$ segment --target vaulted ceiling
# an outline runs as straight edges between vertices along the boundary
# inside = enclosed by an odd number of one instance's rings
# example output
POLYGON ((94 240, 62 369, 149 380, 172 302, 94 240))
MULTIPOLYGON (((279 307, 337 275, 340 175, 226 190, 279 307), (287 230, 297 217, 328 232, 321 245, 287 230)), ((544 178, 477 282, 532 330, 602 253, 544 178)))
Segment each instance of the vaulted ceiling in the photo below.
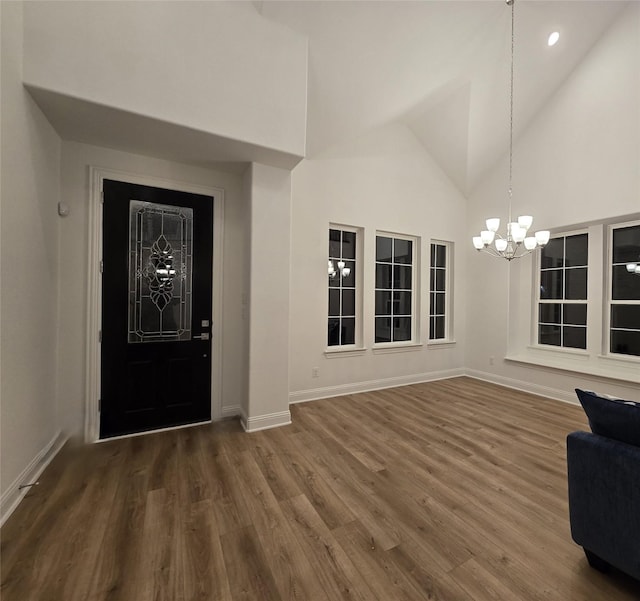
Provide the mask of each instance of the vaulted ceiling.
MULTIPOLYGON (((269 0, 253 4, 263 17, 282 24, 307 36, 309 57, 307 156, 312 158, 330 150, 336 144, 395 121, 406 124, 459 189, 466 195, 508 150, 509 122, 509 83, 511 35, 511 9, 504 0, 334 1, 289 1, 269 0)), ((515 69, 514 126, 516 139, 629 2, 610 0, 515 0, 515 69), (560 41, 553 48, 546 45, 551 31, 560 31, 560 41)))

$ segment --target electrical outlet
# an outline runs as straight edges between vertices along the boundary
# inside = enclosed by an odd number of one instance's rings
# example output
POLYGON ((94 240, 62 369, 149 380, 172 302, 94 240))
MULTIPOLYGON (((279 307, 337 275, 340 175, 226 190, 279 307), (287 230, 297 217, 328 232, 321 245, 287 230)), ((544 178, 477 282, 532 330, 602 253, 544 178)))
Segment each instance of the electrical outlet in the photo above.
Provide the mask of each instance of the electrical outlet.
POLYGON ((314 378, 318 378, 319 376, 319 368, 317 367, 313 367, 312 370, 312 377, 314 378))

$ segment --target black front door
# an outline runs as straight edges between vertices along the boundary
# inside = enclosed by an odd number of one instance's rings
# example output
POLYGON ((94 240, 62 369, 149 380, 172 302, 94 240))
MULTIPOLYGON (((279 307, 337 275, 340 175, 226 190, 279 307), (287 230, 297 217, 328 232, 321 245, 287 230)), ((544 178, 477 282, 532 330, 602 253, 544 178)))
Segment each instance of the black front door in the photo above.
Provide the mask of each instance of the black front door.
POLYGON ((101 378, 100 438, 103 438, 209 420, 211 416, 211 350, 213 197, 109 180, 104 180, 101 378))

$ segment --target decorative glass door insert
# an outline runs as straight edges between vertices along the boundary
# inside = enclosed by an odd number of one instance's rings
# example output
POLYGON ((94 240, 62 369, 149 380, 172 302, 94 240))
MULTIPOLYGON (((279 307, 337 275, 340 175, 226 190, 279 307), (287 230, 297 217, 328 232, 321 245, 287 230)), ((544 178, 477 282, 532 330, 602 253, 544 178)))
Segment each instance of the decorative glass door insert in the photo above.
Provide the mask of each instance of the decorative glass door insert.
POLYGON ((189 208, 131 200, 129 206, 129 304, 128 339, 129 343, 191 340, 192 265, 193 257, 192 243, 193 239, 193 209, 189 208))

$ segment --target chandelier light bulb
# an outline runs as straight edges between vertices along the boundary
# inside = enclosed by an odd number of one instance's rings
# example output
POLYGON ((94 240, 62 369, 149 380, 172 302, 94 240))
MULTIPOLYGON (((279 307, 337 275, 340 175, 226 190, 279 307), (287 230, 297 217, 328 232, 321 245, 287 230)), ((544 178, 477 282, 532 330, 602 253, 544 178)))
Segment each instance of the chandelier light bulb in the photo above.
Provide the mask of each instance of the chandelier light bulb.
POLYGON ((337 265, 338 267, 338 269, 343 270, 345 266, 345 265, 344 261, 338 261, 337 265))
POLYGON ((498 218, 490 218, 486 220, 486 224, 487 230, 488 230, 495 233, 499 229, 500 223, 500 219, 498 218))
POLYGON ((488 230, 484 230, 482 231, 481 232, 481 239, 484 245, 488 245, 492 243, 496 234, 492 231, 488 230))
POLYGON ((528 230, 531 226, 533 222, 533 217, 529 215, 518 216, 518 223, 520 227, 526 229, 524 230, 528 230))
POLYGON ((508 244, 507 240, 500 238, 502 239, 496 239, 495 242, 495 247, 498 252, 504 252, 506 249, 508 244))
POLYGON ((549 35, 548 40, 547 42, 549 47, 554 46, 558 41, 560 36, 559 32, 555 31, 549 35))
POLYGON ((534 250, 537 246, 537 242, 535 237, 526 237, 524 240, 524 245, 527 250, 534 250))
POLYGON ((526 236, 526 230, 518 225, 514 224, 516 226, 512 228, 511 234, 514 242, 518 243, 518 244, 523 242, 526 236))
POLYGON ((472 240, 473 240, 473 244, 474 246, 477 250, 481 250, 484 246, 484 244, 481 237, 479 236, 474 236, 472 240))
POLYGON ((630 263, 626 265, 626 268, 629 273, 633 273, 637 272, 640 267, 638 264, 634 263, 630 263))
POLYGON ((539 246, 543 246, 547 244, 550 238, 550 232, 545 230, 535 232, 535 238, 539 246))
POLYGON ((343 278, 345 278, 349 276, 350 274, 350 268, 346 267, 342 269, 341 273, 343 278))

